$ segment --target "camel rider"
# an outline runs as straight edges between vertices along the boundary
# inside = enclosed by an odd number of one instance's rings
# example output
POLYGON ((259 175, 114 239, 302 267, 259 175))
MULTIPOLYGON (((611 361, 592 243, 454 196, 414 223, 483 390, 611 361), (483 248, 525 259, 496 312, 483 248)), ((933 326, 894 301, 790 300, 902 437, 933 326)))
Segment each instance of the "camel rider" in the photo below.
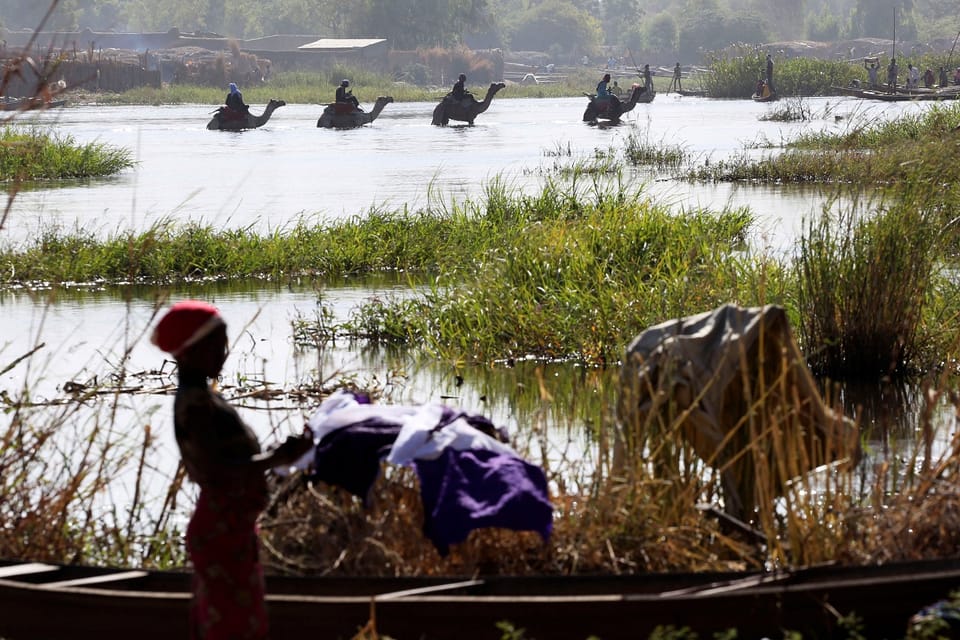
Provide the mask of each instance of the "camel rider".
POLYGON ((343 79, 336 91, 335 100, 338 103, 349 103, 353 105, 355 109, 359 110, 359 101, 352 93, 348 88, 350 83, 348 79, 343 79))
POLYGON ((463 73, 459 74, 457 82, 454 84, 450 93, 450 97, 455 101, 460 102, 467 100, 475 101, 473 94, 465 89, 466 74, 463 73))
POLYGON ((596 97, 598 101, 607 101, 612 105, 619 105, 619 99, 609 91, 609 84, 611 77, 609 73, 605 73, 596 88, 596 97))
POLYGON ((231 82, 229 85, 229 92, 226 97, 225 103, 228 108, 239 114, 247 114, 249 111, 249 106, 244 103, 242 95, 235 83, 231 82))

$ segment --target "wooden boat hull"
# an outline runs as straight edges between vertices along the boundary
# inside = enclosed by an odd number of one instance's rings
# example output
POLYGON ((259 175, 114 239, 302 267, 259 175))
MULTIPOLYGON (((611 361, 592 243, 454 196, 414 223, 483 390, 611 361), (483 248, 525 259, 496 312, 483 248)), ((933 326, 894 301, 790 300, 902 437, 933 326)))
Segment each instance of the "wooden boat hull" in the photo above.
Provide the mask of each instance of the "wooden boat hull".
POLYGON ((957 87, 937 90, 929 89, 915 89, 911 90, 901 89, 894 90, 880 89, 868 89, 852 87, 833 87, 834 91, 841 94, 866 99, 885 101, 943 100, 960 99, 960 91, 957 87))
MULTIPOLYGON (((526 630, 525 637, 582 640, 593 634, 608 640, 646 637, 658 625, 685 626, 700 634, 735 628, 740 637, 781 636, 785 629, 802 632, 805 637, 828 637, 838 630, 837 616, 855 613, 864 621, 866 637, 890 636, 904 630, 911 615, 960 586, 960 559, 859 568, 821 568, 778 574, 660 574, 629 576, 536 577, 497 577, 480 580, 396 578, 268 578, 267 589, 272 638, 351 638, 372 619, 379 633, 400 640, 423 638, 498 639, 503 635, 495 625, 503 620, 526 630)), ((186 637, 190 576, 185 573, 126 572, 65 566, 26 575, 10 575, 23 565, 11 563, 0 567, 0 610, 0 636, 9 639, 134 637, 140 639, 186 637)))
POLYGON ((0 97, 0 111, 33 110, 54 108, 63 106, 67 103, 65 99, 61 99, 44 101, 42 98, 12 98, 0 97))

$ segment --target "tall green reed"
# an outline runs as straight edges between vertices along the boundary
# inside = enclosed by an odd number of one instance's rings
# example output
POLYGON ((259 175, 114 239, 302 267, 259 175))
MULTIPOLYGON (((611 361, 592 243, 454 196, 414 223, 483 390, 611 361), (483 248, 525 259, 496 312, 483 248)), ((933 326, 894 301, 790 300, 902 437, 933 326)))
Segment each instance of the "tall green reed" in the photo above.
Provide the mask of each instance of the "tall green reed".
POLYGON ((840 209, 835 215, 827 212, 808 223, 801 238, 796 261, 799 274, 798 303, 801 325, 801 333, 811 367, 819 374, 834 378, 879 377, 905 374, 918 368, 921 355, 920 329, 926 300, 935 276, 943 238, 943 222, 922 200, 901 199, 893 202, 880 202, 874 206, 854 204, 840 209))

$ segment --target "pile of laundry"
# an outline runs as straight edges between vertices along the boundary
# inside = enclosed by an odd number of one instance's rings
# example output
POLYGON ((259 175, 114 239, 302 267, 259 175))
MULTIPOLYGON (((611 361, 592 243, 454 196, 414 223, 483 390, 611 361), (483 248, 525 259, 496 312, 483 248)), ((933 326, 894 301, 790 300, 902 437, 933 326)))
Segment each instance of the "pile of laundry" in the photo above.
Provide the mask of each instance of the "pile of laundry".
POLYGON ((307 423, 314 436, 315 448, 294 465, 308 474, 311 479, 343 488, 368 503, 373 486, 380 473, 382 461, 414 469, 418 477, 424 512, 424 533, 441 555, 447 555, 451 544, 462 543, 473 529, 492 527, 538 532, 546 543, 552 530, 552 511, 544 471, 520 457, 507 443, 506 433, 484 416, 439 404, 415 405, 373 405, 367 396, 340 389, 323 401, 307 423))

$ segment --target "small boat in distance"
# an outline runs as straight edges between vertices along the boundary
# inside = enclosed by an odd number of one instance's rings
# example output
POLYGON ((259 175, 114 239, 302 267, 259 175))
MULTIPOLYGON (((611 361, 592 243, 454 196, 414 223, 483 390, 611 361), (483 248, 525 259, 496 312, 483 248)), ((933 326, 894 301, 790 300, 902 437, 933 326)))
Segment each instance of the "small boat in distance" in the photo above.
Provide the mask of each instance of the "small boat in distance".
POLYGON ((45 100, 39 96, 23 97, 16 97, 0 96, 0 110, 5 111, 20 111, 55 108, 64 106, 66 103, 66 99, 53 99, 45 100))

